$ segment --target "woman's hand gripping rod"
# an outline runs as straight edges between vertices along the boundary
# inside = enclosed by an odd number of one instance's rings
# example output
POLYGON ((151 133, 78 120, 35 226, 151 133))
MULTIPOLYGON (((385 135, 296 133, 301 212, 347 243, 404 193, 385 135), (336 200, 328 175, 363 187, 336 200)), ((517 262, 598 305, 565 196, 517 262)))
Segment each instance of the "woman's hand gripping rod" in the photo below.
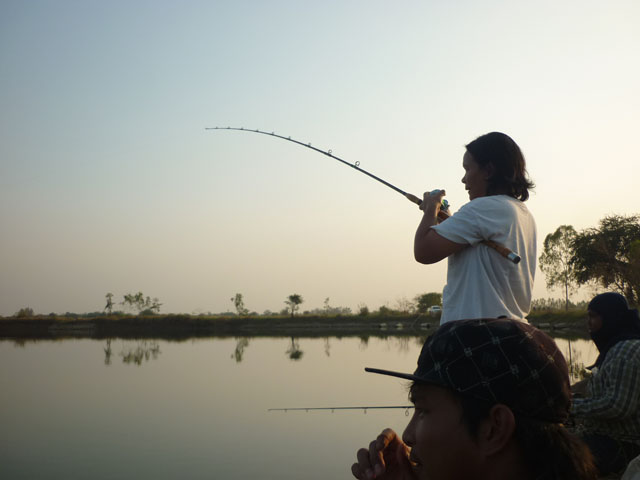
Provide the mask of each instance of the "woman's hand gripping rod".
MULTIPOLYGON (((416 196, 402 190, 395 186, 359 167, 359 162, 352 164, 334 155, 331 150, 325 151, 312 146, 311 143, 304 143, 289 137, 285 137, 271 132, 233 127, 209 127, 204 130, 233 130, 257 133, 276 137, 305 147, 332 158, 374 179, 401 194, 411 201, 419 206, 423 201, 416 196)), ((521 259, 519 255, 504 246, 490 240, 484 240, 481 243, 495 250, 510 261, 515 264, 519 263, 521 259)), ((439 212, 438 216, 441 221, 446 220, 450 215, 444 211, 447 206, 443 204, 443 208, 439 212)))

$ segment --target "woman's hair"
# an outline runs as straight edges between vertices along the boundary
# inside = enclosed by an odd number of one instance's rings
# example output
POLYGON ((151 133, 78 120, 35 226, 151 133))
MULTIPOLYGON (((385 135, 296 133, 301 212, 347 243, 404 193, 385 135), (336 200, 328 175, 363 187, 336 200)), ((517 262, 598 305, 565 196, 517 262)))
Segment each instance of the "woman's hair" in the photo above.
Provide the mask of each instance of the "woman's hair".
POLYGON ((492 132, 481 136, 469 143, 466 148, 476 162, 483 168, 491 166, 493 170, 492 174, 488 181, 487 195, 505 194, 525 202, 529 197, 529 189, 533 189, 534 185, 528 177, 524 157, 518 145, 508 135, 498 132, 492 132))
MULTIPOLYGON (((520 447, 527 468, 537 479, 552 480, 596 480, 598 475, 591 452, 587 446, 580 438, 568 431, 564 425, 527 418, 520 415, 515 415, 516 425, 514 436, 520 447)), ((458 395, 462 411, 462 421, 473 438, 477 435, 481 421, 488 417, 492 405, 466 396, 458 395)))

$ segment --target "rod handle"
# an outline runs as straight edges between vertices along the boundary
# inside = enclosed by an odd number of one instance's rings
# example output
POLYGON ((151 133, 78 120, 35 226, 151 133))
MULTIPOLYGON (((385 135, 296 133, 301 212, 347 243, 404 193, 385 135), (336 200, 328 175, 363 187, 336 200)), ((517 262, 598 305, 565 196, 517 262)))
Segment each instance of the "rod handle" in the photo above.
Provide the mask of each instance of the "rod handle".
POLYGON ((491 240, 484 240, 482 243, 494 249, 514 264, 518 264, 522 258, 518 254, 512 251, 506 247, 491 240))
POLYGON ((406 198, 417 205, 421 205, 422 202, 423 201, 414 195, 409 193, 406 193, 404 194, 406 198))

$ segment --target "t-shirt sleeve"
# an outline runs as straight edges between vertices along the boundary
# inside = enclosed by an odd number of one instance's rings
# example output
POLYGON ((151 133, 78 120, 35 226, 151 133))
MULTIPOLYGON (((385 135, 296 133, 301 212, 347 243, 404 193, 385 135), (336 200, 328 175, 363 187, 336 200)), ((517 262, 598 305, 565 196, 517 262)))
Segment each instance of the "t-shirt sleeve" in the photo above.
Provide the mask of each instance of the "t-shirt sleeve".
POLYGON ((505 213, 503 206, 498 200, 490 197, 481 197, 465 204, 455 213, 451 217, 439 224, 432 227, 437 233, 447 239, 456 243, 474 245, 486 239, 490 239, 500 232, 505 229, 504 219, 505 213))

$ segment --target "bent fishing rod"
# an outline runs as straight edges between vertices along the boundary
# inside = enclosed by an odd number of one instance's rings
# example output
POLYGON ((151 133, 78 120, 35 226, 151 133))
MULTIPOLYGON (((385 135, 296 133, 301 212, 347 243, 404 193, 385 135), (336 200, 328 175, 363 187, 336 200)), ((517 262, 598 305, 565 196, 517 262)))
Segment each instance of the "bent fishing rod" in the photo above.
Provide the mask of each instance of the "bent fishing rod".
MULTIPOLYGON (((422 205, 422 200, 413 194, 406 192, 373 174, 359 167, 360 162, 350 163, 334 155, 330 149, 326 151, 312 146, 310 142, 306 143, 271 132, 262 131, 257 129, 246 129, 243 127, 206 127, 205 130, 230 130, 256 133, 270 136, 282 139, 302 146, 310 149, 334 159, 374 179, 399 193, 412 202, 418 205, 422 205)), ((519 263, 521 259, 519 255, 506 247, 491 240, 483 240, 481 243, 495 250, 504 257, 515 264, 519 263)), ((438 218, 442 221, 446 220, 451 215, 444 211, 448 209, 448 203, 445 199, 438 214, 438 218)))

